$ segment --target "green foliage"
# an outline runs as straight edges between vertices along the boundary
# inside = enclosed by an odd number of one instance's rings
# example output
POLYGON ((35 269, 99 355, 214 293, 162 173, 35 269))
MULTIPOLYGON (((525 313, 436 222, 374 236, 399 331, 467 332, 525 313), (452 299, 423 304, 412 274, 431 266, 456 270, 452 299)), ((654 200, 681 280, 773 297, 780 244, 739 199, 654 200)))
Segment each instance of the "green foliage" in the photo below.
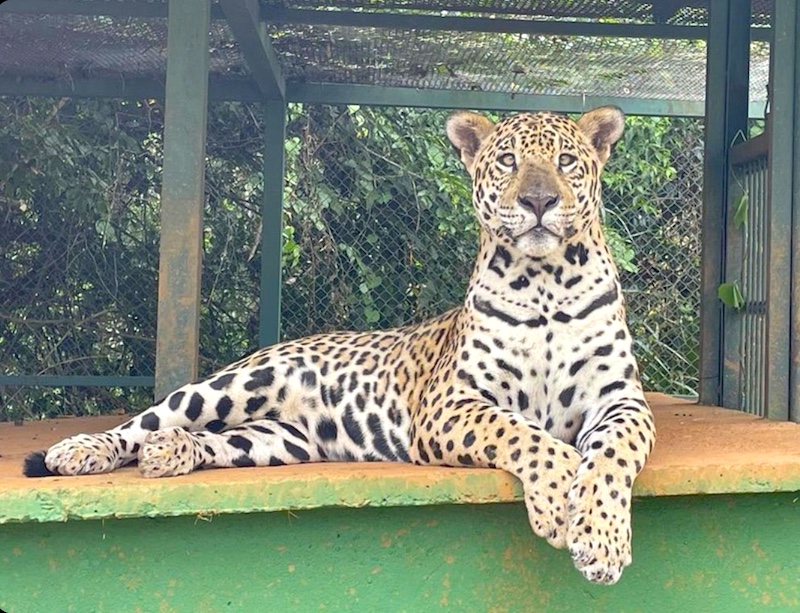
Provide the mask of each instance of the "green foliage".
MULTIPOLYGON (((0 362, 3 374, 104 375, 151 375, 154 369, 162 115, 159 102, 0 99, 0 159, 0 362)), ((284 200, 282 330, 286 339, 334 329, 372 329, 421 320, 461 303, 478 244, 467 176, 444 135, 445 111, 290 105, 288 114, 284 200)), ((699 182, 702 129, 696 121, 632 118, 605 175, 606 222, 609 244, 619 264, 629 306, 629 316, 646 387, 669 392, 692 393, 696 383, 699 246, 699 182)), ((209 112, 201 317, 201 368, 205 374, 255 348, 258 326, 263 141, 259 106, 213 103, 209 112)), ((24 388, 0 390, 1 419, 138 410, 150 401, 148 389, 90 388, 24 388)))
POLYGON ((736 204, 733 221, 734 227, 737 229, 741 229, 746 222, 748 214, 749 200, 749 195, 746 189, 739 199, 736 204))
POLYGON ((728 307, 738 310, 744 307, 745 301, 738 282, 735 281, 730 283, 723 283, 719 285, 717 292, 718 298, 728 307))
POLYGON ((694 394, 696 390, 699 329, 699 287, 703 130, 702 122, 684 119, 628 117, 624 134, 607 166, 604 177, 604 191, 606 235, 619 267, 628 307, 628 316, 644 385, 648 389, 680 394, 694 394))
POLYGON ((425 319, 460 302, 471 268, 478 236, 465 174, 444 136, 445 113, 351 107, 305 107, 290 106, 288 132, 294 135, 287 143, 287 182, 285 196, 285 225, 291 229, 296 248, 294 264, 283 267, 288 290, 284 293, 284 312, 298 315, 284 318, 283 334, 295 338, 322 330, 388 327, 425 319))
MULTIPOLYGON (((99 375, 152 373, 156 283, 158 186, 153 180, 157 172, 152 154, 157 141, 152 114, 159 112, 145 103, 94 101, 1 99, 0 116, 8 119, 0 124, 0 288, 0 362, 3 374, 56 374, 99 375)), ((0 401, 4 417, 50 415, 68 411, 62 390, 42 389, 32 390, 2 390, 0 401)), ((75 391, 83 413, 96 413, 120 404, 120 390, 101 390, 91 395, 75 391)))

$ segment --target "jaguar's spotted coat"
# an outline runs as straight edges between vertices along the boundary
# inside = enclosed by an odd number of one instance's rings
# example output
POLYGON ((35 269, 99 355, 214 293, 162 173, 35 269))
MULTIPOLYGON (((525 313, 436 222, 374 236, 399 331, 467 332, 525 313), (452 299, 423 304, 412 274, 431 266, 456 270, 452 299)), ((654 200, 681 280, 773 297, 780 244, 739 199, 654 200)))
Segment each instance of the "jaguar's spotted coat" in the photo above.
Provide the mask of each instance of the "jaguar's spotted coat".
POLYGON ((147 477, 179 475, 200 468, 347 460, 496 467, 516 475, 522 482, 529 519, 535 533, 557 547, 568 547, 577 568, 591 581, 614 584, 631 560, 630 502, 632 485, 654 444, 653 419, 643 395, 626 323, 618 276, 600 226, 601 170, 624 127, 620 110, 602 106, 574 121, 554 113, 519 114, 495 123, 479 115, 463 112, 451 116, 446 129, 472 178, 474 206, 482 227, 480 249, 463 307, 421 324, 380 332, 319 335, 262 349, 200 382, 188 384, 139 415, 106 433, 74 436, 27 460, 26 475, 72 475, 110 471, 138 458, 140 472, 147 477))

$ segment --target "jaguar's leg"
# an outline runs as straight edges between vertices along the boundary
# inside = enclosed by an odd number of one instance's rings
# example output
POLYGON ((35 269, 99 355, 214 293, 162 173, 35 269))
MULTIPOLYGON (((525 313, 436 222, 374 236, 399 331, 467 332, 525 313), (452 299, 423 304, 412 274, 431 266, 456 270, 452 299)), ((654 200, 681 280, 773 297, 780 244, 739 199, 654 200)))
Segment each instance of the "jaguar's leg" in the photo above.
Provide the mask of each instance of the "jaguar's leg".
POLYGON ((90 434, 79 434, 63 440, 53 445, 45 452, 37 452, 28 456, 25 461, 24 472, 29 477, 56 475, 75 475, 105 473, 125 465, 134 460, 147 434, 161 427, 180 426, 189 427, 182 414, 169 410, 165 400, 118 426, 105 432, 90 434))
POLYGON ((152 432, 147 435, 138 453, 139 469, 144 477, 163 477, 185 474, 197 469, 254 466, 269 466, 319 461, 325 459, 317 446, 311 441, 306 427, 299 423, 289 423, 273 420, 259 420, 240 425, 220 433, 187 431, 182 428, 168 428, 152 432))
POLYGON ((283 410, 290 408, 295 414, 312 405, 318 392, 314 384, 318 378, 305 374, 312 371, 294 368, 291 376, 287 376, 289 367, 283 366, 254 368, 216 374, 205 380, 183 386, 158 403, 112 430, 97 434, 80 434, 57 443, 44 453, 33 454, 26 459, 25 474, 29 476, 42 476, 55 474, 74 475, 109 472, 134 460, 149 433, 162 429, 178 427, 192 431, 206 430, 218 432, 246 421, 267 417, 278 418, 283 410))
POLYGON ((529 520, 535 534, 544 538, 554 547, 561 548, 566 545, 567 517, 567 495, 576 475, 581 456, 575 448, 555 438, 543 429, 518 413, 498 408, 480 400, 462 399, 452 403, 448 400, 450 408, 427 410, 419 418, 412 433, 412 457, 416 463, 500 468, 514 475, 521 481, 529 520))
POLYGON ((569 525, 567 543, 576 567, 591 581, 612 584, 618 581, 625 566, 631 564, 631 498, 633 482, 643 466, 654 444, 655 432, 652 415, 643 398, 627 398, 587 416, 576 443, 583 455, 574 484, 569 493, 569 525))

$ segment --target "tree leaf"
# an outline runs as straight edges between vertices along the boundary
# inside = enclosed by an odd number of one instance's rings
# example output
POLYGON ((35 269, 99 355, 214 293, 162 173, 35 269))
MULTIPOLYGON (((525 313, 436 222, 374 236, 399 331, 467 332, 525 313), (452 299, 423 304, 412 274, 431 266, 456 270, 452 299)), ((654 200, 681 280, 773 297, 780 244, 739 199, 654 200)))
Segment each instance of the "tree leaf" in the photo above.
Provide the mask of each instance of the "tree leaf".
POLYGON ((743 308, 745 304, 744 298, 738 283, 737 281, 732 283, 724 283, 719 286, 717 291, 718 297, 726 306, 739 310, 743 308))
POLYGON ((734 219, 733 220, 734 228, 738 230, 746 223, 748 214, 749 198, 749 194, 747 190, 745 190, 735 207, 734 219))

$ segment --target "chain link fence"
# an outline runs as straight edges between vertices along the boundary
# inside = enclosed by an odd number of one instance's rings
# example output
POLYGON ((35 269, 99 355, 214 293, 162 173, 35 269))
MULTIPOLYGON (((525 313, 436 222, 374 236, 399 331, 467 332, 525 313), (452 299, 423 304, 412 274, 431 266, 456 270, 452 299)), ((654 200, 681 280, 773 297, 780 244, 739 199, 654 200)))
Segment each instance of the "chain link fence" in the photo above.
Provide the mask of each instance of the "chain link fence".
MULTIPOLYGON (((478 228, 473 218, 466 174, 442 134, 447 112, 319 106, 294 109, 289 125, 287 152, 286 230, 283 329, 289 339, 330 329, 387 327, 420 320, 461 303, 475 252, 478 228)), ((644 383, 648 389, 683 395, 696 393, 698 356, 703 144, 703 125, 701 120, 632 117, 605 175, 605 218, 608 236, 620 268, 644 383)))
MULTIPOLYGON (((0 234, 0 375, 50 377, 46 387, 27 377, 24 385, 0 385, 0 420, 136 411, 150 403, 155 350, 162 114, 161 102, 97 100, 0 98, 0 108, 0 234)), ((282 336, 287 339, 335 329, 375 329, 421 320, 461 303, 476 251, 477 225, 472 214, 467 177, 443 134, 447 112, 417 109, 290 105, 287 122, 282 315, 282 336)), ((620 266, 646 388, 678 394, 694 394, 697 376, 702 155, 702 124, 698 120, 633 117, 606 174, 606 225, 620 266)), ((263 141, 259 105, 215 102, 209 110, 201 319, 201 374, 206 374, 257 347, 263 141)))
POLYGON ((604 191, 606 231, 620 268, 621 281, 626 299, 628 319, 645 389, 684 396, 695 396, 697 392, 699 351, 700 277, 704 126, 701 119, 628 118, 627 132, 606 169, 604 191))

